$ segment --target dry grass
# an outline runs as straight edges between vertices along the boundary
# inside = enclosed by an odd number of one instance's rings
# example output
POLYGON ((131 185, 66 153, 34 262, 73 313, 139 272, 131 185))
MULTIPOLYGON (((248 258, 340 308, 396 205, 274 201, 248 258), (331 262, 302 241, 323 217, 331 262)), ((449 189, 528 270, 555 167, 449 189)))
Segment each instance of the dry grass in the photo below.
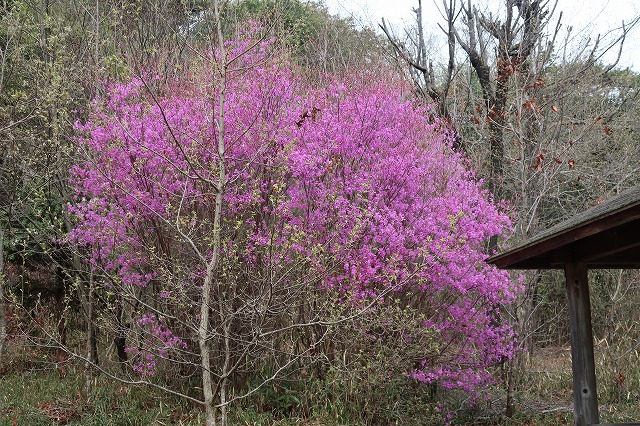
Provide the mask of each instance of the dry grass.
MULTIPOLYGON (((131 388, 100 378, 96 378, 96 387, 89 396, 83 395, 82 388, 83 378, 82 369, 72 363, 66 366, 67 375, 62 376, 56 371, 51 351, 42 348, 11 348, 0 372, 0 425, 135 425, 167 424, 197 425, 203 422, 200 409, 144 388, 131 388)), ((505 397, 504 387, 498 386, 492 391, 492 399, 474 408, 467 408, 465 399, 451 399, 451 409, 458 412, 457 424, 485 426, 494 425, 516 426, 572 425, 572 381, 570 348, 566 347, 536 349, 526 363, 526 367, 515 393, 515 414, 510 418, 504 417, 505 397)), ((598 386, 601 422, 627 422, 640 420, 640 362, 637 351, 600 345, 596 351, 598 386)), ((352 417, 348 420, 337 415, 339 407, 328 406, 321 412, 314 412, 311 418, 303 418, 294 411, 291 418, 276 418, 270 413, 255 412, 251 404, 234 409, 234 424, 249 425, 357 425, 366 423, 352 417)), ((301 399, 314 396, 300 394, 301 399)))

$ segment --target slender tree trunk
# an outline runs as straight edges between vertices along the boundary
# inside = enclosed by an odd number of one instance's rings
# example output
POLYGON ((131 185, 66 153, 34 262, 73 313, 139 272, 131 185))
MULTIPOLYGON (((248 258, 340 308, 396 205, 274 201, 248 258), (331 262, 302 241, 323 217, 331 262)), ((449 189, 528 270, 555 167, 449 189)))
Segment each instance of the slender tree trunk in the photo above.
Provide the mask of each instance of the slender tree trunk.
POLYGON ((67 331, 65 315, 65 289, 64 280, 62 279, 61 270, 58 273, 58 288, 55 293, 55 311, 57 326, 58 338, 59 340, 56 351, 56 363, 58 372, 60 376, 64 376, 65 372, 63 367, 68 357, 66 349, 67 331))
MULTIPOLYGON (((209 329, 209 316, 211 296, 213 281, 213 261, 216 257, 214 253, 214 259, 210 262, 202 291, 202 295, 200 315, 200 320, 198 332, 198 340, 200 352, 202 373, 203 391, 206 421, 206 426, 216 426, 216 412, 214 404, 213 384, 210 361, 210 344, 208 339, 209 329)), ((216 210, 216 218, 217 216, 217 208, 216 210)))
POLYGON ((87 339, 86 343, 87 357, 90 362, 95 365, 99 364, 97 345, 96 320, 95 315, 93 295, 94 291, 93 273, 90 273, 88 288, 88 293, 86 302, 87 316, 87 339))
MULTIPOLYGON (((93 366, 98 365, 99 361, 97 347, 97 343, 94 304, 93 299, 93 272, 89 272, 89 281, 86 287, 83 278, 83 270, 77 247, 72 247, 73 252, 72 256, 73 274, 76 280, 78 296, 85 317, 86 325, 87 339, 85 343, 86 347, 85 378, 85 390, 87 397, 91 391, 93 372, 93 366)), ((72 228, 71 224, 71 220, 68 213, 64 210, 63 215, 66 231, 70 232, 72 228)))
POLYGON ((5 303, 4 288, 6 283, 5 279, 4 270, 4 247, 3 243, 4 237, 4 230, 0 227, 0 365, 2 365, 4 349, 4 345, 6 340, 7 333, 6 328, 5 303))
MULTIPOLYGON (((214 280, 218 268, 221 245, 221 221, 224 189, 226 177, 225 160, 225 115, 224 111, 226 91, 226 59, 224 41, 221 26, 221 19, 218 0, 213 1, 215 22, 217 29, 217 46, 220 50, 220 64, 219 70, 221 79, 219 84, 218 105, 218 112, 214 111, 215 118, 214 122, 217 127, 218 151, 217 165, 218 169, 218 185, 216 194, 213 230, 213 244, 211 258, 207 265, 205 281, 203 285, 202 292, 198 338, 201 360, 204 404, 205 406, 206 426, 216 426, 216 410, 214 400, 214 391, 211 367, 211 352, 209 336, 210 328, 210 313, 214 280)), ((223 408, 222 424, 226 426, 226 409, 223 408)))
POLYGON ((89 282, 85 284, 82 279, 81 269, 81 263, 77 254, 74 254, 73 261, 77 282, 78 294, 84 316, 86 323, 86 338, 85 345, 86 351, 85 374, 85 391, 88 396, 91 391, 93 374, 93 366, 99 364, 97 345, 97 337, 95 319, 95 314, 93 296, 93 273, 89 273, 89 282))
POLYGON ((229 371, 231 350, 230 345, 230 330, 231 324, 227 322, 224 326, 224 349, 225 353, 223 366, 222 369, 222 378, 220 386, 220 391, 221 419, 221 426, 228 426, 227 393, 228 383, 229 379, 228 377, 229 371))

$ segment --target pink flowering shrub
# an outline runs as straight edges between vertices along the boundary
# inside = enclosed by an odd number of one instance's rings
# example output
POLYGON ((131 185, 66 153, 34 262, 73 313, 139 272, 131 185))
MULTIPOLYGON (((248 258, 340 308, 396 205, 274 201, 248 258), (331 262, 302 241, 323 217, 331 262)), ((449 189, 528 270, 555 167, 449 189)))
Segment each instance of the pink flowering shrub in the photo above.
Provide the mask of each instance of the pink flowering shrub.
POLYGON ((167 328, 162 319, 153 314, 144 314, 138 319, 138 324, 142 330, 141 343, 140 347, 129 347, 124 350, 134 359, 133 370, 144 377, 151 377, 156 374, 158 365, 157 364, 158 358, 166 359, 169 355, 170 350, 176 350, 187 349, 187 344, 181 339, 173 334, 173 332, 167 328), (157 352, 153 352, 153 348, 158 348, 157 352))
MULTIPOLYGON (((87 248, 89 261, 125 297, 135 297, 153 310, 137 319, 148 335, 139 348, 128 349, 138 357, 137 372, 153 375, 155 358, 186 345, 195 334, 199 292, 212 247, 214 201, 218 190, 223 190, 222 257, 216 275, 216 303, 212 337, 215 347, 223 347, 222 332, 233 334, 238 353, 269 350, 257 340, 286 329, 310 294, 339 298, 333 301, 358 309, 374 304, 360 320, 363 333, 367 333, 367 318, 389 300, 401 300, 425 317, 415 325, 437 340, 405 374, 419 381, 475 392, 492 379, 489 367, 513 355, 513 332, 499 320, 500 306, 511 302, 517 290, 505 273, 485 264, 485 241, 494 235, 502 235, 509 226, 508 218, 498 209, 460 157, 452 152, 450 130, 431 115, 428 107, 417 105, 405 96, 406 86, 389 75, 356 74, 317 90, 301 81, 283 59, 272 56, 268 45, 239 40, 228 45, 234 66, 223 86, 214 68, 198 65, 180 79, 164 84, 151 78, 108 85, 89 121, 76 125, 86 160, 72 169, 77 198, 69 208, 77 217, 78 225, 69 237, 87 248), (218 180, 219 96, 223 87, 227 98, 224 107, 225 181, 218 180), (169 330, 158 312, 175 319, 178 329, 169 330)), ((422 341, 411 337, 414 333, 403 333, 401 342, 420 354, 422 341)))

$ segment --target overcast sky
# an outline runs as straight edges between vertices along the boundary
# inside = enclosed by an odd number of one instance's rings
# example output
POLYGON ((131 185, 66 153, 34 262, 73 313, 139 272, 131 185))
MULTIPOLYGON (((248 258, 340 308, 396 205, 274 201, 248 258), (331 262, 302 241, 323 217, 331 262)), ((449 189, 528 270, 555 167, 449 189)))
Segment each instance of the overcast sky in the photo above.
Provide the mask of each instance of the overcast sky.
MULTIPOLYGON (((573 34, 574 40, 594 37, 599 33, 603 36, 611 30, 615 31, 621 27, 622 21, 629 22, 635 17, 640 15, 640 2, 636 0, 558 0, 557 7, 554 15, 557 19, 559 12, 564 12, 562 21, 565 26, 572 25, 574 29, 573 34)), ((345 17, 352 16, 363 24, 371 23, 376 26, 383 17, 399 29, 405 23, 413 24, 415 18, 411 11, 418 5, 417 0, 324 0, 331 13, 345 17)), ((633 31, 625 43, 625 47, 620 65, 624 67, 628 66, 640 71, 640 57, 636 57, 640 50, 640 24, 633 31)), ((434 23, 443 22, 433 0, 423 0, 423 20, 426 28, 437 28, 434 23)), ((497 4, 495 0, 479 0, 479 3, 497 4)), ((436 0, 439 6, 442 0, 436 0)), ((440 42, 444 45, 444 38, 440 42)), ((617 56, 612 53, 612 57, 617 56)))

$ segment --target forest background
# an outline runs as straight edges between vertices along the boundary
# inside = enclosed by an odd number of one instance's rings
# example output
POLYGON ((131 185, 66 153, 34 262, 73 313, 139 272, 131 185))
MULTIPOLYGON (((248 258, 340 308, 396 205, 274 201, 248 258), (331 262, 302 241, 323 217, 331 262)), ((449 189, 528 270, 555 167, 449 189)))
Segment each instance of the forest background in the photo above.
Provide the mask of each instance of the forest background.
MULTIPOLYGON (((422 4, 416 0, 413 24, 399 32, 387 25, 368 29, 349 19, 332 16, 322 4, 297 1, 162 1, 6 0, 2 2, 0 32, 0 299, 0 411, 2 424, 236 424, 546 424, 571 423, 571 384, 566 303, 562 276, 552 271, 531 271, 513 279, 514 296, 490 301, 489 293, 402 293, 392 302, 397 288, 367 287, 356 303, 344 303, 353 293, 318 291, 314 274, 372 255, 352 240, 331 252, 336 234, 313 240, 323 248, 305 253, 296 248, 312 236, 284 227, 247 238, 259 252, 251 269, 230 255, 223 276, 241 277, 251 290, 238 285, 204 299, 207 277, 214 267, 184 272, 189 265, 227 248, 210 235, 223 235, 224 215, 208 216, 195 206, 191 214, 211 229, 194 226, 175 204, 186 198, 167 199, 154 239, 120 240, 84 219, 82 194, 122 200, 134 193, 131 188, 118 194, 93 190, 80 170, 94 170, 112 186, 125 187, 131 181, 109 174, 110 160, 99 163, 101 149, 87 144, 110 122, 125 130, 121 140, 131 136, 137 118, 183 148, 187 146, 172 131, 186 125, 164 113, 195 99, 218 99, 187 112, 193 122, 207 122, 198 111, 228 103, 210 124, 227 122, 238 140, 255 128, 254 140, 277 140, 311 128, 335 139, 350 132, 332 128, 370 116, 408 129, 420 122, 431 145, 404 146, 406 159, 447 165, 446 173, 463 182, 479 182, 512 218, 510 233, 465 227, 463 210, 442 210, 440 225, 456 239, 475 231, 478 241, 463 249, 474 256, 513 244, 639 183, 640 145, 636 137, 640 75, 617 64, 627 35, 638 22, 632 16, 614 37, 592 37, 571 45, 553 1, 504 1, 500 14, 491 13, 482 2, 448 0, 438 4, 443 16, 438 28, 427 28, 420 19, 422 4), (486 332, 500 330, 517 348, 496 340, 505 353, 465 362, 474 375, 458 376, 459 385, 450 385, 452 365, 461 366, 464 330, 436 326, 440 308, 457 304, 483 312, 486 332), (135 253, 137 273, 147 268, 171 283, 191 278, 198 284, 169 300, 165 288, 132 285, 122 265, 112 267, 98 261, 87 236, 116 240, 113 257, 135 253), (347 122, 340 122, 351 98, 345 96, 343 109, 328 101, 322 89, 342 91, 341 81, 365 98, 371 94, 362 80, 380 88, 376 100, 386 108, 356 112, 347 122), (240 93, 268 93, 290 84, 291 92, 277 94, 299 107, 274 113, 281 121, 262 121, 265 97, 237 98, 240 93), (427 360, 449 369, 435 380, 418 375, 427 360), (446 52, 430 50, 429 38, 434 32, 445 36, 446 52), (263 259, 288 258, 297 255, 286 271, 263 259), (269 273, 285 286, 260 288, 269 273), (234 131, 239 111, 256 112, 234 131), (181 81, 176 98, 165 96, 172 81, 181 81), (236 56, 242 59, 242 72, 224 65, 236 56), (152 374, 142 359, 158 361, 160 374, 152 374), (138 85, 132 97, 115 95, 138 85), (256 245, 266 235, 278 243, 256 245), (212 375, 208 397, 206 371, 212 375), (251 53, 269 39, 264 51, 251 53), (302 93, 300 81, 312 82, 302 93), (218 311, 221 321, 207 319, 218 311), (242 38, 253 25, 252 38, 242 38)), ((592 304, 602 421, 637 421, 640 384, 638 341, 640 275, 635 271, 592 271, 592 304)), ((270 152, 269 174, 251 169, 255 157, 238 150, 244 180, 259 182, 285 182, 292 153, 286 144, 270 152)), ((234 179, 218 174, 235 166, 217 163, 217 177, 190 173, 201 163, 217 161, 187 151, 184 163, 168 163, 204 194, 222 194, 220 183, 234 179)), ((374 144, 356 160, 321 145, 311 145, 333 169, 348 173, 347 160, 366 166, 368 153, 394 153, 374 144)), ((294 213, 275 207, 284 190, 269 183, 267 224, 281 224, 294 213)), ((369 219, 347 222, 359 212, 357 204, 338 225, 309 221, 318 229, 346 229, 355 236, 369 219)), ((487 194, 443 190, 425 195, 425 200, 473 198, 482 206, 487 194)), ((234 203, 204 196, 205 212, 234 203)), ((408 274, 430 273, 442 260, 415 269, 417 256, 408 274)), ((162 188, 170 186, 159 177, 166 165, 148 171, 162 188)), ((502 223, 498 211, 487 208, 487 223, 502 223)), ((347 191, 336 182, 324 180, 335 195, 347 191)), ((452 239, 444 251, 428 252, 442 256, 459 248, 452 239)), ((139 205, 121 219, 149 213, 139 205)), ((385 270, 387 280, 401 270, 385 270)))

